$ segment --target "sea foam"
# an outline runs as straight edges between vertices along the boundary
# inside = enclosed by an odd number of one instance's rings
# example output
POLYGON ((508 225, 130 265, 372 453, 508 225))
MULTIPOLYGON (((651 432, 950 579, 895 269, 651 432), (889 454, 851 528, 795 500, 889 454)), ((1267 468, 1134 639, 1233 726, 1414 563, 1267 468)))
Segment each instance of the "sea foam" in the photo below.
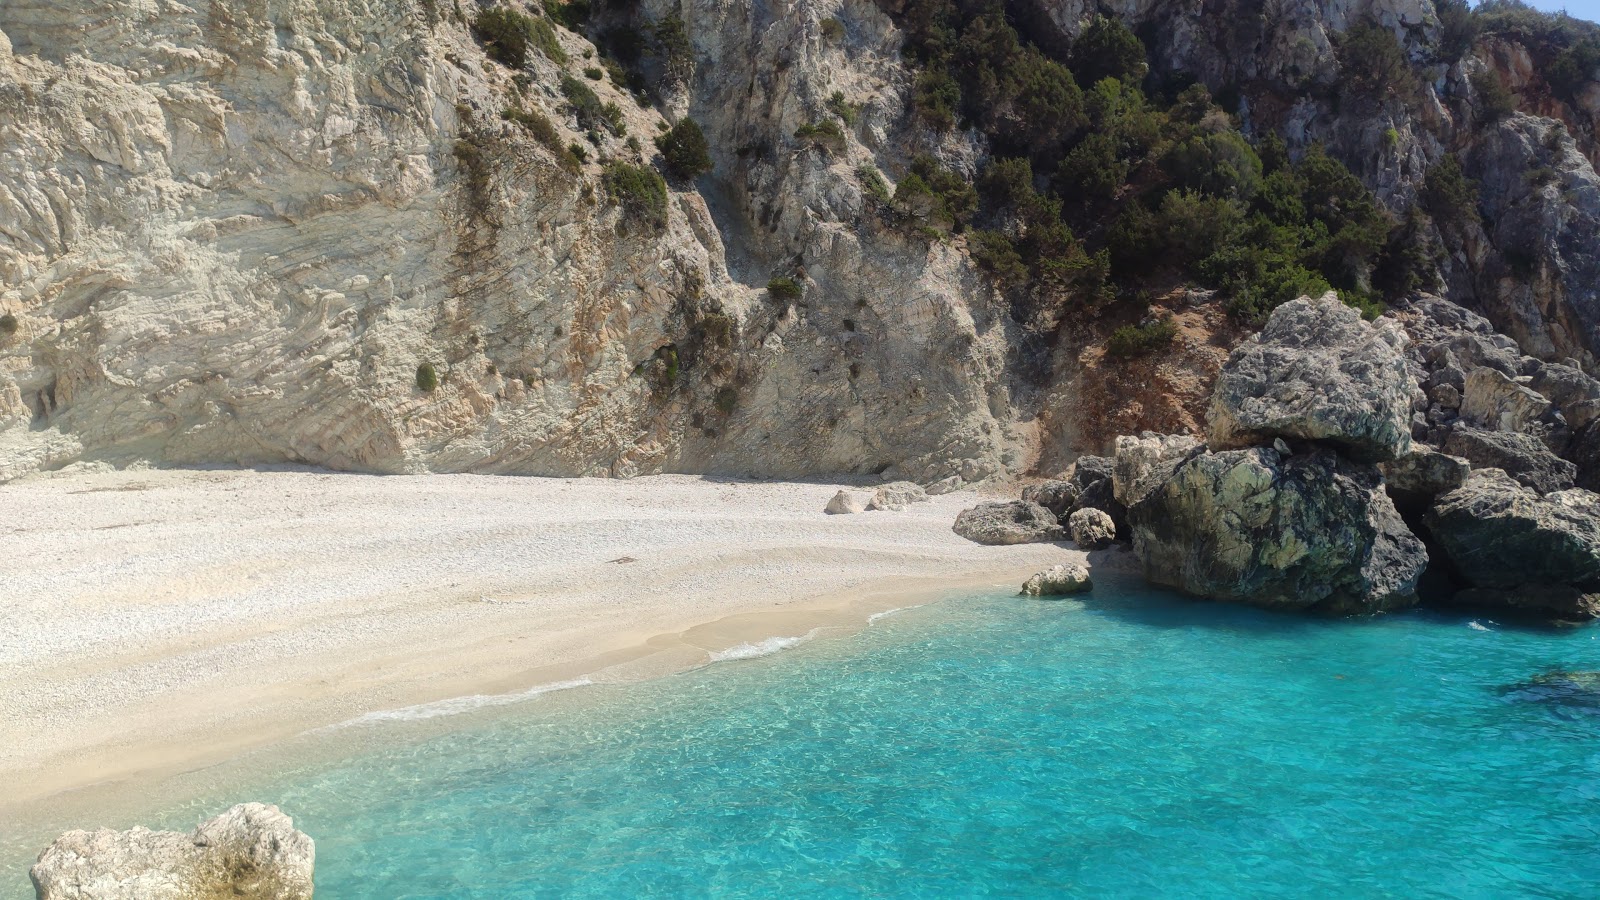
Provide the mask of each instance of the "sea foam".
POLYGON ((389 710, 372 711, 330 727, 339 728, 395 722, 418 721, 465 713, 480 709, 517 703, 550 693, 593 685, 594 681, 586 676, 575 679, 538 685, 525 691, 507 694, 463 696, 389 710))

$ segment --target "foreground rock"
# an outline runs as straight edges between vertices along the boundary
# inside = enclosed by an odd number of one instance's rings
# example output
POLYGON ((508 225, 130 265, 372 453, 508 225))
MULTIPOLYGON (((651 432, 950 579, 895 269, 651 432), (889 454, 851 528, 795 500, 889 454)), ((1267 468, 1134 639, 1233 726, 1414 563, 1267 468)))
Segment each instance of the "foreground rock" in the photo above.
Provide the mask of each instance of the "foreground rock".
POLYGON ((309 900, 313 892, 314 843, 310 837, 294 829, 292 820, 274 806, 247 802, 202 823, 190 834, 151 831, 143 827, 121 832, 106 829, 65 833, 43 852, 30 872, 39 900, 211 900, 215 898, 253 898, 257 900, 309 900))
POLYGON ((1103 549, 1112 545, 1116 538, 1116 525, 1108 514, 1098 509, 1082 509, 1071 514, 1068 521, 1068 531, 1071 538, 1081 549, 1090 550, 1103 549))
POLYGON ((873 498, 861 492, 840 489, 825 507, 825 513, 832 515, 847 514, 854 514, 864 512, 873 498))
POLYGON ((1060 596, 1083 592, 1092 589, 1092 580, 1086 567, 1077 564, 1059 565, 1030 577, 1023 586, 1020 595, 1037 597, 1048 596, 1060 596))
POLYGON ((1430 533, 1470 588, 1457 594, 1459 602, 1537 610, 1578 618, 1600 617, 1600 495, 1580 488, 1541 495, 1498 470, 1487 469, 1474 472, 1462 487, 1439 498, 1425 518, 1430 533))
POLYGON ((1014 501, 986 503, 964 511, 957 516, 953 529, 959 535, 980 544, 989 545, 1009 545, 1062 540, 1063 531, 1056 516, 1044 507, 1036 503, 1014 501))
POLYGON ((1351 462, 1326 449, 1285 459, 1273 448, 1201 453, 1173 463, 1165 479, 1129 511, 1135 551, 1147 580, 1197 596, 1269 607, 1366 614, 1413 605, 1417 582, 1428 562, 1422 542, 1407 529, 1383 488, 1382 480, 1375 467, 1351 462))
POLYGON ((1331 293, 1319 299, 1301 298, 1275 309, 1262 333, 1233 352, 1217 381, 1210 409, 1209 445, 1216 450, 1270 443, 1273 438, 1319 441, 1338 447, 1353 459, 1372 462, 1394 459, 1411 449, 1411 409, 1416 386, 1406 365, 1404 332, 1393 322, 1368 323, 1331 293))
POLYGON ((1036 503, 1048 509, 1064 522, 1071 512, 1081 492, 1081 487, 1072 480, 1052 480, 1025 488, 1022 494, 1023 501, 1036 503))

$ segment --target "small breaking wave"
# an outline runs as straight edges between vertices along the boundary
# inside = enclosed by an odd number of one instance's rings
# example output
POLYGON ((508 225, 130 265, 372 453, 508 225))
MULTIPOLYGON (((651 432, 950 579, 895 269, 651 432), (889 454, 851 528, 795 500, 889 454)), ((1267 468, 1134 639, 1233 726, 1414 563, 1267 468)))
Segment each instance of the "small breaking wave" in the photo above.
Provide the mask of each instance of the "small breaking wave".
POLYGON ((395 722, 419 721, 465 713, 484 708, 517 703, 546 694, 596 684, 589 677, 582 677, 577 679, 538 685, 519 693, 490 695, 475 695, 453 698, 389 710, 373 711, 330 727, 331 729, 395 722))
POLYGON ((882 619, 894 616, 907 611, 920 608, 925 604, 919 604, 895 608, 872 614, 868 617, 867 622, 869 625, 874 624, 882 619))
POLYGON ((742 643, 719 651, 709 652, 710 662, 720 662, 760 658, 794 648, 815 638, 821 629, 814 629, 803 636, 773 637, 759 641, 742 643))
POLYGON ((1468 628, 1478 631, 1488 632, 1493 630, 1492 628, 1477 620, 1470 620, 1467 624, 1468 628))

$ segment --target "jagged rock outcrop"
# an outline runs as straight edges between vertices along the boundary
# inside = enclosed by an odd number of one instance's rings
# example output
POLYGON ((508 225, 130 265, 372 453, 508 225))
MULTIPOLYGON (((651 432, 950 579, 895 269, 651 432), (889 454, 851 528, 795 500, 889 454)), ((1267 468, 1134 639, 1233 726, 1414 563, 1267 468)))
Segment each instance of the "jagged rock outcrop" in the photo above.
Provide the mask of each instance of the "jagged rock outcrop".
POLYGON ((228 896, 256 900, 310 900, 313 893, 314 841, 293 827, 293 821, 274 806, 246 802, 200 824, 192 833, 158 832, 141 827, 122 832, 107 830, 67 832, 42 853, 30 872, 39 900, 211 900, 228 896))
POLYGON ((1137 503, 1155 487, 1158 479, 1152 477, 1166 462, 1186 456, 1201 447, 1200 441, 1185 435, 1167 435, 1145 434, 1138 437, 1122 436, 1117 439, 1113 476, 1114 499, 1125 507, 1130 507, 1137 503))
POLYGON ((1110 515, 1101 510, 1089 508, 1079 510, 1070 514, 1067 525, 1069 536, 1082 550, 1100 550, 1112 545, 1116 541, 1117 527, 1110 515))
POLYGON ((1022 501, 1036 503, 1049 510, 1064 522, 1071 512, 1074 504, 1082 490, 1075 481, 1057 479, 1026 487, 1022 494, 1022 501))
POLYGON ((1408 530, 1386 494, 1375 466, 1347 461, 1328 449, 1283 458, 1274 448, 1198 453, 1170 464, 1172 471, 1129 512, 1135 551, 1146 579, 1196 596, 1269 607, 1347 613, 1374 613, 1415 604, 1415 587, 1428 561, 1422 543, 1408 530))
POLYGON ((1403 354, 1407 340, 1402 328, 1391 322, 1368 323, 1331 293, 1318 299, 1300 298, 1275 309, 1261 333, 1235 350, 1217 381, 1211 407, 1208 444, 1215 449, 1234 449, 1268 442, 1275 438, 1315 441, 1333 446, 1355 459, 1377 462, 1396 458, 1411 449, 1411 409, 1416 389, 1403 354))
POLYGON ((1531 609, 1582 618, 1600 617, 1600 495, 1579 488, 1542 495, 1495 469, 1475 470, 1463 486, 1439 498, 1426 515, 1427 529, 1471 588, 1458 593, 1457 599, 1467 603, 1531 609))
POLYGON ((1044 507, 1034 503, 1014 501, 985 503, 959 513, 953 526, 955 533, 976 543, 987 545, 1005 545, 1057 541, 1063 538, 1063 530, 1056 516, 1044 507))
POLYGON ((1550 452, 1544 444, 1532 436, 1513 432, 1496 432, 1456 426, 1442 444, 1444 452, 1465 459, 1476 469, 1499 469, 1524 484, 1542 493, 1563 490, 1575 486, 1576 466, 1550 452))
POLYGON ((1470 463, 1464 459, 1428 449, 1417 449, 1406 455, 1379 467, 1389 495, 1401 512, 1420 512, 1427 508, 1436 497, 1460 487, 1464 483, 1470 472, 1470 463))
POLYGON ((1034 597, 1061 596, 1084 592, 1092 589, 1092 579, 1086 567, 1076 564, 1062 564, 1031 576, 1023 585, 1020 595, 1034 597))

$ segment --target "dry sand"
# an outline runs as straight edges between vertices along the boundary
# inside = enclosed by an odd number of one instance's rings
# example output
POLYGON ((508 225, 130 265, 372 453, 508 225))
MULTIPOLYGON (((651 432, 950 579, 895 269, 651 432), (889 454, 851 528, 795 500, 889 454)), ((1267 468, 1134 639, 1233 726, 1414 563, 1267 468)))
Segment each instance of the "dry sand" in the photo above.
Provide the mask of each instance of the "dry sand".
POLYGON ((467 695, 512 693, 573 679, 629 680, 748 653, 828 624, 857 623, 917 596, 970 586, 1013 585, 1040 568, 1084 556, 1061 546, 980 547, 950 532, 955 513, 979 499, 969 492, 936 498, 905 511, 828 517, 821 511, 839 485, 729 481, 672 475, 623 481, 453 476, 378 477, 309 471, 150 471, 55 474, 0 488, 0 785, 0 818, 81 787, 154 778, 193 769, 320 727, 358 718, 426 714, 467 695))

